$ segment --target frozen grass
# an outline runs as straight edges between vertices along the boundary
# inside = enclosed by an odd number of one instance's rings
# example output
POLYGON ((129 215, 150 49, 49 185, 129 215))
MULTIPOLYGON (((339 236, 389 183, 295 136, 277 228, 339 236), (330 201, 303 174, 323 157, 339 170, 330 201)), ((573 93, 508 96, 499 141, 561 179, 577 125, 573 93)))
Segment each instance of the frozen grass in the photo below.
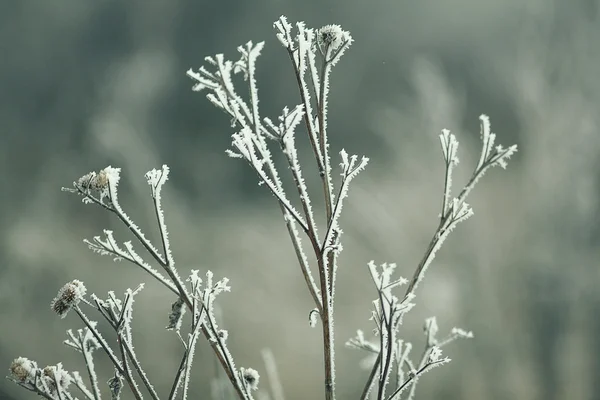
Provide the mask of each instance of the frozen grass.
MULTIPOLYGON (((300 104, 283 110, 276 122, 260 115, 255 66, 264 44, 249 42, 237 48, 241 57, 236 61, 226 60, 222 54, 205 58, 207 66, 186 72, 195 82, 193 91, 207 91, 207 99, 230 116, 233 132, 228 155, 245 161, 278 203, 309 293, 315 303, 308 322, 314 327, 320 325, 323 340, 324 398, 334 400, 336 386, 334 340, 334 304, 339 257, 343 249, 343 232, 338 222, 352 182, 367 166, 368 158, 339 151, 339 169, 332 166, 328 137, 327 114, 331 71, 353 42, 350 34, 337 25, 329 25, 313 31, 300 22, 294 27, 282 16, 274 25, 277 37, 288 54, 299 90, 300 104), (324 221, 317 221, 296 149, 296 131, 301 124, 310 144, 322 189, 320 204, 324 211, 324 221), (279 170, 273 161, 269 145, 280 148, 287 163, 287 169, 279 170), (296 191, 293 196, 284 189, 279 173, 290 171, 296 191), (238 93, 234 79, 239 73, 246 84, 244 97, 238 93)), ((135 297, 144 286, 127 290, 120 299, 112 291, 102 299, 93 294, 86 297, 85 284, 77 279, 67 283, 51 303, 52 310, 62 317, 74 311, 84 324, 75 332, 68 330, 65 344, 82 354, 86 368, 86 379, 78 373, 64 370, 61 363, 41 368, 33 361, 21 356, 12 362, 8 379, 46 399, 78 399, 72 391, 87 399, 101 399, 102 392, 117 400, 125 387, 138 399, 188 399, 190 390, 190 375, 198 338, 206 338, 228 379, 228 391, 241 399, 284 399, 285 388, 280 385, 274 357, 268 349, 262 352, 270 387, 259 389, 260 377, 256 369, 238 367, 228 347, 229 332, 219 327, 215 312, 215 301, 221 293, 231 291, 227 278, 216 279, 211 272, 192 271, 185 280, 179 275, 171 249, 161 201, 161 192, 170 172, 166 165, 147 173, 161 239, 157 245, 150 242, 122 208, 118 200, 119 168, 107 167, 97 173, 88 173, 63 190, 79 195, 85 203, 97 205, 116 215, 147 252, 142 255, 136 252, 131 241, 119 242, 109 230, 85 242, 94 252, 137 265, 175 295, 166 321, 167 327, 182 343, 181 361, 170 388, 155 388, 146 374, 133 346, 132 311, 135 297), (99 381, 94 360, 96 350, 105 354, 115 367, 108 382, 99 381), (96 322, 88 317, 89 308, 98 313, 113 329, 116 340, 114 348, 100 333, 96 322)), ((470 332, 454 327, 446 337, 439 337, 436 318, 425 320, 426 343, 420 356, 412 357, 412 345, 399 337, 403 318, 414 306, 416 289, 446 238, 455 227, 474 213, 466 200, 478 181, 489 168, 497 165, 506 169, 507 159, 518 150, 515 144, 507 148, 496 145, 488 117, 481 115, 481 154, 469 180, 456 197, 452 195, 452 173, 458 162, 456 137, 446 129, 440 134, 445 176, 438 226, 411 279, 394 276, 396 264, 369 262, 364 275, 373 281, 375 298, 371 318, 375 328, 371 340, 360 330, 345 345, 368 353, 363 365, 370 369, 360 399, 414 399, 417 382, 425 372, 451 361, 441 354, 443 347, 457 338, 474 337, 470 332)), ((224 391, 215 385, 213 398, 224 391)))

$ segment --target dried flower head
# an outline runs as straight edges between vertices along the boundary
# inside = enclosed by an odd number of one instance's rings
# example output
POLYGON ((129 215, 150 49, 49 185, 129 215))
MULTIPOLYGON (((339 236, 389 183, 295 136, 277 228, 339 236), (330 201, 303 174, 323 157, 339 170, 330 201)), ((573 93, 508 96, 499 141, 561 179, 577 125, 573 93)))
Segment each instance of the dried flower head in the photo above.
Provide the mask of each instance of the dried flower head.
POLYGON ((241 368, 241 372, 245 385, 252 390, 257 390, 260 376, 259 375, 257 371, 251 368, 241 368))
POLYGON ((55 366, 46 366, 42 371, 43 376, 44 376, 49 387, 52 393, 57 390, 57 384, 62 391, 66 390, 71 383, 72 379, 68 372, 63 369, 61 362, 55 366))
POLYGON ((94 172, 90 172, 79 178, 75 184, 77 186, 85 190, 93 189, 92 188, 94 180, 95 182, 96 177, 96 173, 94 172))
POLYGON ((66 316, 69 310, 78 304, 86 293, 86 289, 83 283, 78 280, 73 280, 62 287, 51 303, 51 309, 55 312, 62 318, 66 316))
POLYGON ((217 334, 219 338, 223 340, 224 341, 226 341, 228 337, 228 331, 226 330, 220 329, 217 334))
POLYGON ((107 171, 110 167, 102 170, 98 173, 92 171, 79 178, 75 184, 75 186, 85 191, 93 190, 102 191, 108 188, 109 178, 109 171, 107 171))
POLYGON ((11 376, 15 379, 21 382, 30 382, 34 381, 36 376, 37 366, 35 362, 23 357, 19 357, 12 362, 9 369, 11 376))
POLYGON ((326 48, 330 48, 333 50, 337 49, 343 42, 345 38, 345 33, 339 25, 327 25, 320 28, 317 32, 317 41, 319 46, 324 53, 326 48))
POLYGON ((108 175, 106 171, 107 170, 101 170, 97 176, 94 182, 96 189, 100 190, 106 188, 108 184, 108 175))

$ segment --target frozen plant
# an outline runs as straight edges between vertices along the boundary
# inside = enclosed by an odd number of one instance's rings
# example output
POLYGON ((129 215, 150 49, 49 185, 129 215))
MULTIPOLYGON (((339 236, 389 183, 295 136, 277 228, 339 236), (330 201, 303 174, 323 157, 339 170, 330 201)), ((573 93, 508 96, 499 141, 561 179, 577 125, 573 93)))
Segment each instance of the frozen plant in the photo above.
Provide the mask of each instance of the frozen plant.
MULTIPOLYGON (((264 44, 249 42, 238 48, 241 57, 235 62, 226 60, 222 54, 206 58, 207 66, 186 72, 195 82, 194 91, 208 91, 207 98, 231 117, 232 145, 226 154, 245 161, 256 174, 260 185, 266 186, 278 203, 314 307, 309 316, 310 326, 322 325, 325 400, 335 400, 334 313, 335 286, 343 233, 338 221, 352 181, 366 167, 368 159, 339 150, 339 177, 335 181, 329 147, 327 117, 330 74, 352 42, 350 34, 334 24, 315 30, 307 28, 302 22, 296 24, 296 32, 284 16, 274 23, 277 37, 288 53, 299 89, 300 104, 283 110, 276 122, 260 115, 258 89, 255 76, 256 62, 264 44), (304 126, 319 173, 325 219, 318 225, 296 150, 296 132, 300 125, 304 126), (295 201, 285 190, 268 146, 274 143, 283 153, 296 188, 295 201), (247 86, 247 96, 239 95, 233 80, 240 73, 247 86), (302 239, 306 240, 316 262, 311 266, 302 239)), ((176 298, 170 307, 165 307, 167 329, 173 331, 182 343, 182 357, 170 388, 161 396, 145 372, 133 346, 132 314, 134 299, 143 287, 126 291, 120 299, 111 290, 106 298, 86 294, 84 282, 74 280, 66 284, 51 303, 51 309, 63 318, 72 310, 84 324, 75 334, 71 329, 64 343, 82 354, 87 370, 87 384, 78 372, 69 373, 59 364, 42 368, 28 358, 18 357, 10 366, 9 380, 47 399, 71 400, 77 398, 71 392, 75 387, 85 399, 100 400, 103 392, 118 400, 125 386, 137 400, 146 394, 153 399, 188 399, 195 346, 202 335, 208 340, 235 396, 241 399, 265 398, 267 393, 258 390, 260 376, 256 369, 237 367, 228 348, 229 333, 218 326, 214 302, 219 294, 230 291, 228 279, 215 280, 211 271, 202 273, 194 269, 185 281, 180 277, 171 249, 161 199, 161 190, 170 173, 167 165, 146 174, 156 214, 161 242, 155 247, 122 209, 118 199, 119 168, 107 167, 97 173, 88 173, 63 190, 82 196, 84 203, 97 205, 115 215, 129 230, 148 254, 141 255, 136 252, 131 241, 119 242, 111 230, 84 242, 91 250, 138 266, 173 293, 176 298), (101 385, 95 368, 94 354, 97 350, 103 352, 115 366, 111 378, 101 385), (86 307, 98 312, 114 331, 117 345, 113 348, 100 333, 97 322, 89 318, 86 307)), ((367 352, 369 357, 364 363, 371 371, 359 399, 399 399, 404 392, 413 399, 417 382, 424 372, 451 361, 441 355, 441 348, 455 339, 473 337, 472 333, 454 327, 446 338, 439 339, 436 318, 428 318, 425 324, 426 344, 418 362, 410 359, 412 345, 398 337, 404 314, 414 307, 415 290, 445 239, 454 228, 474 213, 465 200, 479 179, 491 166, 506 167, 507 160, 518 148, 497 146, 487 116, 481 116, 482 152, 471 178, 456 197, 451 195, 452 171, 458 163, 456 137, 444 129, 440 136, 446 170, 439 225, 411 279, 393 278, 396 264, 384 263, 378 267, 372 260, 366 266, 377 291, 372 317, 376 339, 369 341, 361 330, 345 344, 367 352), (397 289, 406 285, 405 293, 398 298, 397 289)), ((284 391, 280 384, 272 353, 266 350, 262 353, 274 400, 284 400, 284 391)), ((213 385, 214 396, 225 393, 221 385, 213 385)))

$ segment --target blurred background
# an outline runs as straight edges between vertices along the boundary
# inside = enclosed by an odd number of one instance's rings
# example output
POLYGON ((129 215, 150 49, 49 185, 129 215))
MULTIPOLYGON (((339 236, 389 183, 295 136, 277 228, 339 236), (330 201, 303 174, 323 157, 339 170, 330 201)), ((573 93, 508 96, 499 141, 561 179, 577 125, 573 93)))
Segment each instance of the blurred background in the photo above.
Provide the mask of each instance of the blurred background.
MULTIPOLYGON (((417 399, 600 399, 600 269, 598 264, 600 225, 600 24, 598 0, 395 1, 381 0, 261 0, 31 1, 0 1, 0 360, 6 369, 18 355, 36 360, 41 367, 62 361, 66 370, 86 371, 78 354, 61 344, 67 329, 82 327, 75 314, 62 320, 50 311, 49 303, 63 284, 76 278, 101 297, 147 282, 133 309, 135 348, 161 393, 167 392, 180 359, 181 345, 174 334, 164 330, 173 296, 135 266, 91 253, 81 241, 113 228, 119 241, 133 240, 112 215, 60 190, 84 174, 110 165, 123 168, 120 193, 122 206, 153 241, 158 235, 144 172, 168 163, 172 175, 162 195, 175 257, 183 277, 193 268, 230 278, 233 291, 220 297, 221 326, 229 331, 230 348, 239 366, 253 367, 262 374, 261 388, 269 388, 260 351, 268 346, 275 354, 287 400, 323 398, 321 330, 308 327, 308 313, 312 306, 276 202, 244 162, 226 157, 232 131, 228 117, 191 89, 193 84, 184 71, 201 66, 205 56, 221 53, 237 61, 236 47, 250 40, 267 42, 257 69, 262 115, 276 118, 284 106, 298 104, 298 92, 288 57, 273 34, 272 23, 281 15, 315 28, 335 22, 351 33, 356 41, 332 72, 329 125, 334 166, 339 148, 371 158, 368 168, 355 180, 343 213, 344 251, 338 276, 336 332, 338 399, 357 399, 368 373, 358 365, 364 354, 342 346, 359 328, 371 332, 370 312, 375 292, 366 267, 367 261, 398 263, 399 274, 410 278, 437 225, 443 185, 443 165, 438 136, 442 128, 450 128, 460 141, 456 191, 466 181, 479 156, 479 114, 488 114, 499 144, 520 146, 506 170, 490 169, 469 198, 476 214, 452 233, 417 291, 417 306, 405 319, 402 334, 421 354, 423 319, 436 314, 442 335, 455 326, 474 331, 475 339, 453 343, 444 352, 454 361, 423 376, 417 389, 417 399)), ((200 343, 194 370, 193 397, 206 398, 217 369, 209 346, 200 343)), ((37 396, 0 379, 1 399, 33 399, 37 396)), ((109 363, 97 353, 102 383, 110 377, 109 363)), ((305 168, 305 177, 318 189, 316 169, 305 168)), ((313 190, 313 204, 320 205, 320 191, 313 190)), ((301 130, 299 148, 308 149, 301 130)))

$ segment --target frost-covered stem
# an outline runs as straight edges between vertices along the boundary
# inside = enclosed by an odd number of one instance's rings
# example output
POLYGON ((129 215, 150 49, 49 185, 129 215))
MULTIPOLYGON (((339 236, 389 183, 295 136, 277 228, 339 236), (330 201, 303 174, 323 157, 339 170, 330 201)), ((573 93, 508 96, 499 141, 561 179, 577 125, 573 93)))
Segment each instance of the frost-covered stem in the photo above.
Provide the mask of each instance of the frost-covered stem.
POLYGON ((198 336, 198 330, 195 329, 188 342, 188 346, 191 350, 188 353, 185 362, 185 370, 183 380, 184 378, 183 387, 183 391, 182 398, 187 400, 188 395, 191 372, 191 367, 193 360, 194 353, 194 349, 196 345, 198 336))
POLYGON ((190 372, 195 350, 196 338, 198 336, 198 332, 201 327, 200 321, 202 321, 204 317, 205 308, 203 304, 199 313, 197 313, 198 299, 194 296, 192 315, 192 331, 189 336, 187 345, 183 340, 179 334, 179 336, 184 346, 184 353, 178 370, 174 379, 172 387, 169 396, 168 400, 174 400, 177 394, 179 387, 182 383, 182 379, 184 379, 184 383, 188 381, 188 377, 190 372))
MULTIPOLYGON (((338 265, 337 264, 338 254, 336 251, 332 251, 329 255, 329 259, 328 264, 329 262, 330 268, 329 273, 331 277, 330 288, 331 295, 332 309, 333 309, 335 297, 336 281, 336 274, 338 265)), ((333 243, 337 243, 339 235, 339 231, 336 230, 332 238, 333 243)))
MULTIPOLYGON (((249 85, 249 89, 252 101, 251 100, 252 121, 256 135, 262 145, 265 145, 264 141, 261 134, 261 123, 259 114, 258 101, 258 90, 256 84, 256 80, 254 76, 255 66, 255 57, 248 56, 248 63, 247 70, 250 77, 249 77, 248 81, 249 85)), ((249 55, 251 51, 251 45, 249 42, 248 51, 249 55)))
MULTIPOLYGON (((310 229, 293 211, 284 200, 278 197, 279 205, 285 221, 296 254, 304 277, 312 297, 319 312, 322 312, 323 306, 318 294, 318 290, 303 252, 298 233, 293 224, 297 222, 305 233, 310 236, 310 229)), ((253 100, 252 111, 252 115, 248 115, 246 108, 242 107, 246 117, 252 126, 253 131, 257 133, 256 136, 261 148, 267 148, 260 132, 261 127, 259 123, 258 108, 253 100)), ((277 171, 270 157, 265 157, 264 160, 270 174, 273 178, 273 182, 274 188, 269 186, 272 192, 276 197, 283 192, 278 176, 277 171)), ((254 69, 249 66, 248 70, 251 75, 250 82, 250 88, 252 99, 258 99, 254 76, 254 69)), ((232 101, 239 101, 232 89, 221 80, 221 86, 232 101)), ((305 102, 305 110, 310 110, 310 103, 307 107, 305 102)), ((235 123, 243 127, 240 120, 235 123)), ((307 124, 310 124, 310 118, 307 118, 307 124)), ((290 55, 293 61, 293 56, 290 51, 290 55)), ((262 181, 266 180, 261 176, 262 181)))
POLYGON ((406 386, 410 384, 410 383, 414 381, 430 367, 438 364, 442 364, 446 362, 446 360, 437 360, 439 361, 434 361, 427 363, 422 367, 417 370, 415 374, 409 374, 409 376, 402 385, 395 390, 388 398, 387 400, 395 400, 398 395, 405 390, 406 386))
POLYGON ((440 214, 442 218, 444 217, 446 212, 448 208, 448 203, 450 195, 451 176, 452 172, 452 160, 446 161, 446 166, 444 178, 444 191, 442 203, 442 209, 440 214))
MULTIPOLYGON (((235 374, 235 368, 232 361, 228 355, 229 353, 224 345, 223 340, 219 335, 216 328, 212 317, 210 312, 207 312, 207 319, 210 325, 209 328, 213 332, 214 340, 211 341, 216 347, 220 353, 224 355, 227 363, 227 371, 230 372, 234 379, 233 383, 235 388, 238 393, 243 399, 247 398, 251 398, 253 397, 249 394, 246 396, 242 390, 242 386, 239 380, 235 374)), ((207 305, 207 309, 210 309, 211 305, 207 305)))
POLYGON ((240 399, 245 399, 247 398, 244 394, 240 386, 239 381, 232 371, 229 367, 231 362, 226 356, 221 354, 217 344, 213 342, 210 338, 210 334, 204 325, 202 330, 214 351, 217 355, 220 362, 222 366, 234 388, 240 399))
MULTIPOLYGON (((391 371, 390 369, 393 359, 393 341, 394 337, 393 333, 394 329, 394 310, 393 305, 390 309, 390 313, 386 320, 384 315, 385 328, 387 332, 385 336, 386 342, 385 347, 381 347, 380 354, 384 349, 386 350, 385 361, 380 377, 379 387, 378 400, 383 400, 385 396, 385 389, 388 382, 388 378, 391 371)), ((383 310, 383 301, 382 304, 382 312, 383 310)), ((383 336, 383 331, 380 335, 383 336)))
MULTIPOLYGON (((193 306, 188 293, 181 279, 175 271, 175 269, 164 262, 158 253, 147 242, 141 233, 137 228, 130 224, 128 219, 116 208, 107 208, 115 213, 121 220, 134 234, 155 259, 162 265, 177 287, 180 295, 190 310, 192 310, 193 306)), ((231 363, 226 354, 222 354, 216 344, 211 341, 211 336, 210 332, 204 324, 200 324, 202 325, 201 329, 204 335, 211 345, 215 354, 241 398, 245 398, 238 386, 237 380, 233 373, 229 370, 231 363)))
MULTIPOLYGON (((423 352, 420 360, 418 365, 418 369, 420 370, 424 368, 427 364, 429 353, 431 349, 431 346, 427 343, 423 352)), ((414 397, 416 389, 416 385, 417 381, 415 379, 411 384, 409 395, 409 399, 415 398, 414 397)))
POLYGON ((433 236, 423 257, 417 267, 409 284, 405 293, 405 298, 415 291, 416 286, 421 279, 424 268, 430 263, 434 255, 434 251, 442 238, 445 238, 449 232, 444 230, 445 225, 450 217, 450 210, 442 219, 439 224, 438 228, 433 236))
MULTIPOLYGON (((291 208, 277 196, 283 191, 277 179, 273 179, 276 190, 267 183, 271 191, 277 198, 287 228, 305 280, 310 293, 320 313, 323 307, 318 295, 319 291, 317 287, 309 267, 308 262, 304 254, 297 230, 293 224, 298 223, 304 232, 308 235, 310 230, 297 215, 291 211, 291 208)), ((275 168, 270 158, 266 158, 265 162, 272 176, 277 176, 275 168)), ((264 181, 264 177, 259 173, 260 178, 264 181)), ((247 162, 253 167, 251 161, 247 162)))
POLYGON ((335 400, 335 368, 333 338, 333 308, 330 287, 330 277, 328 272, 329 268, 324 261, 325 257, 329 258, 330 253, 319 256, 319 269, 323 310, 321 317, 323 333, 324 353, 325 383, 325 400, 335 400))
POLYGON ((325 180, 324 163, 317 140, 317 136, 314 125, 311 119, 312 117, 312 109, 306 87, 303 82, 303 77, 299 67, 294 60, 293 51, 288 48, 288 53, 293 65, 298 86, 300 90, 300 94, 305 112, 304 118, 309 138, 317 163, 319 174, 323 180, 325 180))
POLYGON ((300 167, 294 154, 295 149, 288 149, 283 138, 280 142, 281 147, 286 158, 296 186, 304 214, 307 221, 307 234, 315 252, 317 255, 320 249, 317 230, 310 204, 310 198, 303 180, 300 167))
MULTIPOLYGON (((325 135, 326 101, 322 100, 325 89, 323 79, 321 79, 319 95, 320 96, 317 100, 319 127, 319 135, 315 131, 315 127, 312 121, 312 109, 304 79, 300 67, 295 61, 293 52, 288 46, 288 53, 293 65, 301 98, 305 112, 304 119, 312 149, 316 159, 318 169, 322 182, 326 205, 326 212, 327 220, 330 221, 332 204, 331 197, 331 190, 329 178, 330 174, 329 162, 324 143, 325 135)), ((326 66, 321 73, 325 74, 326 66)), ((300 53, 300 49, 296 50, 300 53)))
POLYGON ((125 348, 124 343, 124 338, 120 335, 118 335, 118 341, 123 365, 124 375, 127 382, 134 396, 138 400, 142 400, 143 396, 139 390, 138 386, 133 377, 127 361, 127 357, 125 348))
POLYGON ((154 400, 159 400, 159 397, 151 383, 137 358, 135 353, 132 348, 131 343, 120 335, 118 335, 122 337, 119 339, 123 344, 122 346, 137 372, 149 392, 151 396, 154 400))
POLYGON ((176 286, 179 292, 177 294, 183 298, 187 306, 191 309, 191 301, 189 296, 181 279, 172 266, 160 256, 154 248, 149 243, 142 234, 138 228, 134 226, 129 222, 129 218, 127 218, 119 208, 110 208, 108 209, 114 212, 117 216, 127 227, 152 256, 164 269, 176 286))
MULTIPOLYGON (((260 179, 269 189, 279 202, 285 209, 288 214, 294 218, 295 222, 299 224, 304 233, 308 234, 308 227, 296 210, 293 207, 287 198, 281 185, 274 178, 272 182, 261 169, 254 167, 258 160, 254 158, 246 160, 251 167, 255 170, 260 179)), ((275 170, 274 165, 271 169, 275 170)), ((266 161, 267 157, 262 159, 266 161)))
POLYGON ((142 245, 163 268, 167 267, 167 264, 160 255, 148 241, 137 227, 133 225, 129 222, 129 218, 118 208, 114 207, 109 207, 108 209, 117 215, 117 216, 133 234, 138 240, 142 245))
POLYGON ((73 308, 83 322, 94 336, 118 371, 122 375, 124 375, 124 371, 119 360, 116 357, 114 353, 108 344, 95 328, 91 322, 85 315, 78 306, 74 306, 73 308))
POLYGON ((85 397, 86 398, 90 400, 99 400, 99 398, 94 398, 95 394, 92 394, 85 386, 81 379, 77 379, 79 380, 75 380, 74 384, 85 397))
MULTIPOLYGON (((235 373, 234 363, 231 359, 231 354, 227 350, 223 342, 219 336, 214 324, 210 310, 212 306, 209 304, 210 298, 201 301, 201 311, 195 324, 199 324, 203 333, 213 349, 230 381, 240 399, 252 399, 252 397, 245 394, 240 381, 238 377, 235 373), (209 321, 210 325, 209 327, 202 317, 202 312, 205 312, 206 318, 209 321)), ((184 376, 188 378, 190 374, 191 360, 184 376)), ((194 333, 197 337, 197 326, 194 329, 194 333)), ((192 349, 190 356, 193 356, 193 346, 192 349)))
POLYGON ((167 233, 164 222, 164 216, 161 211, 160 205, 160 201, 157 197, 153 195, 153 200, 155 211, 156 217, 159 225, 159 229, 163 251, 165 255, 165 267, 173 267, 174 262, 171 256, 170 245, 167 237, 167 233))
POLYGON ((85 344, 82 340, 82 351, 91 386, 93 395, 95 400, 100 400, 101 398, 97 377, 95 372, 93 356, 91 352, 85 351, 85 344))
POLYGON ((319 143, 321 156, 323 160, 323 177, 322 175, 324 193, 326 206, 326 217, 328 222, 331 218, 332 212, 332 196, 331 169, 328 151, 327 132, 327 127, 326 123, 327 119, 327 106, 328 96, 327 89, 329 82, 329 75, 331 68, 330 64, 327 58, 330 52, 330 47, 328 44, 324 58, 320 83, 320 91, 318 101, 319 143))
MULTIPOLYGON (((301 202, 304 214, 306 218, 308 228, 307 235, 313 248, 314 253, 319 255, 320 249, 319 240, 316 225, 310 205, 310 198, 303 180, 298 162, 295 156, 294 150, 287 149, 283 138, 280 144, 285 155, 296 185, 301 202)), ((320 314, 323 308, 322 303, 318 296, 318 290, 309 270, 301 264, 301 268, 307 284, 308 288, 320 314)))
POLYGON ((430 242, 430 243, 411 280, 406 290, 405 297, 414 291, 417 285, 422 278, 423 271, 428 266, 435 256, 435 253, 452 229, 460 220, 453 217, 453 213, 463 205, 468 195, 473 188, 475 184, 485 171, 491 165, 484 163, 479 169, 475 170, 467 185, 464 186, 459 195, 455 200, 455 203, 447 207, 447 210, 443 213, 438 227, 430 242))
MULTIPOLYGON (((137 227, 132 224, 129 218, 125 215, 120 206, 115 205, 113 197, 111 192, 110 200, 113 206, 108 206, 94 197, 78 188, 79 193, 90 199, 95 203, 101 206, 107 210, 115 214, 132 233, 153 258, 160 264, 173 281, 178 291, 177 295, 183 298, 187 306, 191 309, 191 301, 181 279, 171 266, 162 258, 137 227)), ((164 284, 171 289, 173 289, 162 280, 158 279, 164 284)))
POLYGON ((178 369, 175 377, 173 383, 171 390, 168 397, 168 400, 174 400, 177 393, 178 388, 181 384, 182 374, 184 372, 187 358, 189 354, 189 350, 186 348, 183 355, 178 369))
POLYGON ((209 342, 223 369, 226 373, 229 379, 237 393, 240 399, 247 399, 240 387, 239 381, 233 372, 231 368, 232 363, 228 356, 228 352, 223 353, 220 349, 218 344, 213 340, 210 332, 206 325, 203 322, 201 325, 201 329, 208 342, 209 342))
POLYGON ((300 243, 300 239, 298 236, 298 232, 293 225, 294 223, 287 211, 280 205, 281 210, 283 214, 287 229, 293 244, 294 250, 298 259, 302 273, 310 293, 316 306, 320 315, 323 311, 323 305, 322 300, 319 296, 319 290, 316 285, 300 243))

